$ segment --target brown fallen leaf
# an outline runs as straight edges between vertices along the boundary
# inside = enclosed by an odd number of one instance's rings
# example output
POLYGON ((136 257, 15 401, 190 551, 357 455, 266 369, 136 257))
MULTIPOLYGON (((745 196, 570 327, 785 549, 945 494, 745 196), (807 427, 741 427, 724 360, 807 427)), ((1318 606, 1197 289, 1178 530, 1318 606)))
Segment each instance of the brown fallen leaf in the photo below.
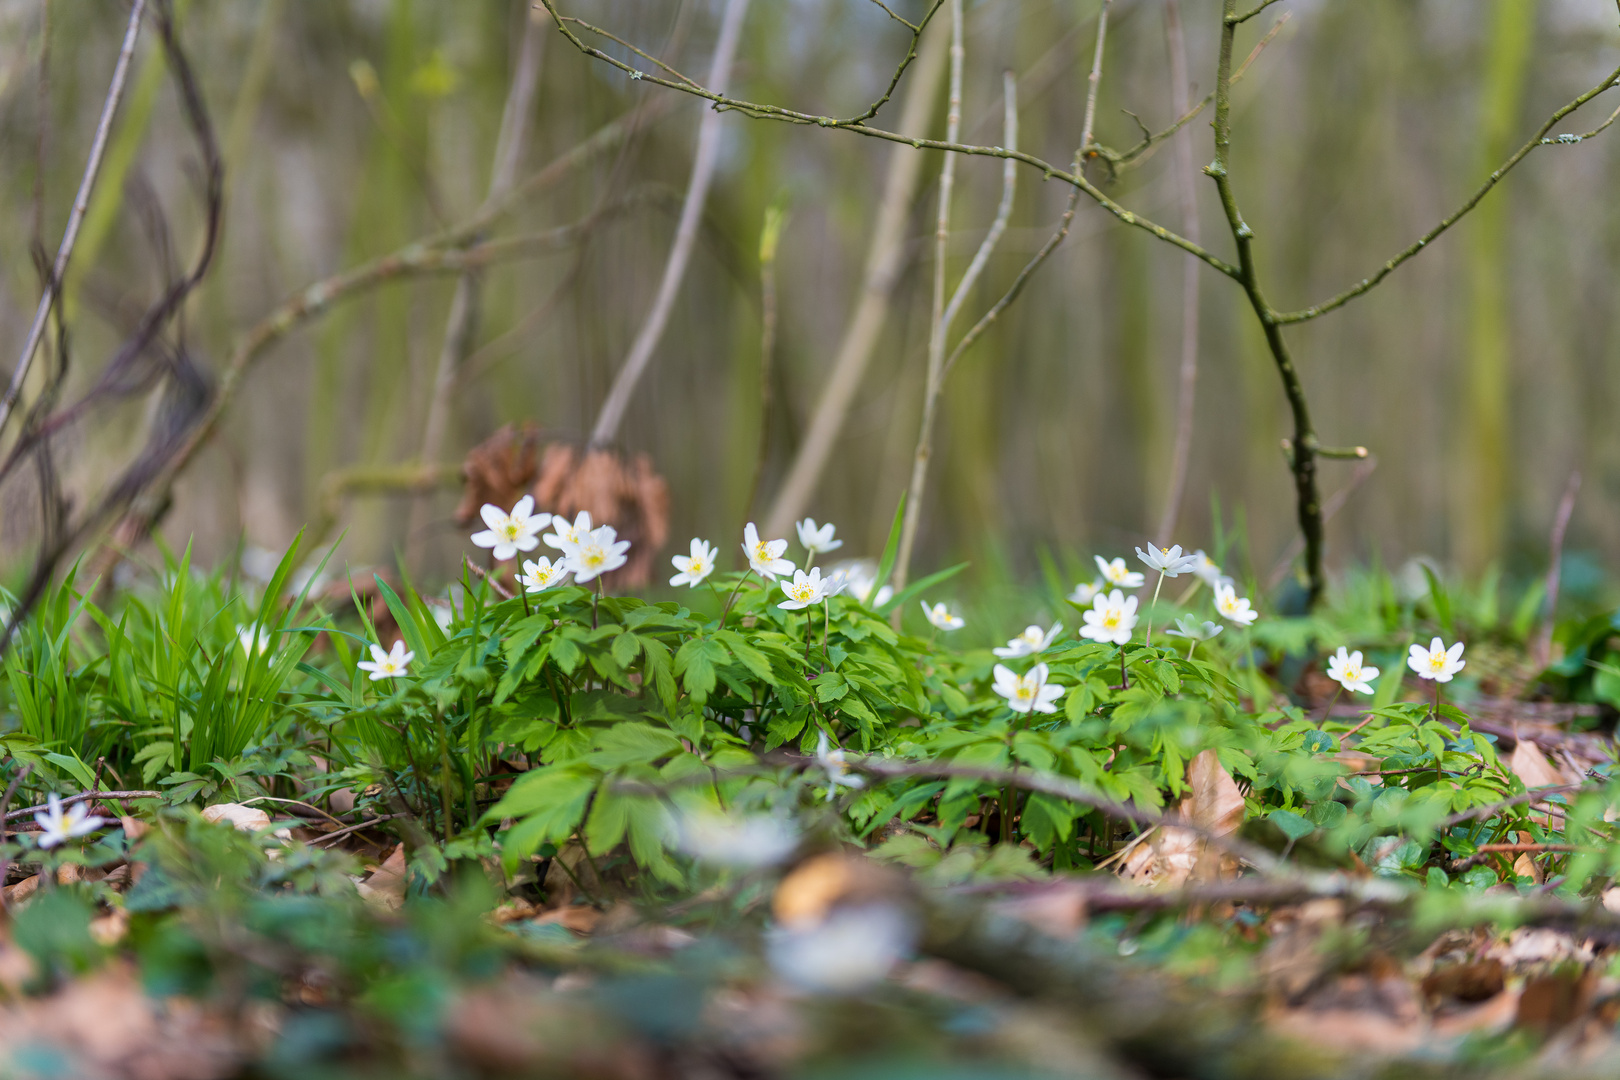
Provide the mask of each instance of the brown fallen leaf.
MULTIPOLYGON (((1134 883, 1155 887, 1175 887, 1183 884, 1204 864, 1217 869, 1220 862, 1206 858, 1206 843, 1197 832, 1166 825, 1131 850, 1121 865, 1120 876, 1134 883)), ((1234 780, 1220 763, 1213 749, 1200 752, 1187 765, 1188 792, 1179 805, 1180 819, 1196 824, 1217 836, 1229 835, 1241 826, 1245 811, 1244 799, 1234 780)))
POLYGON ((1422 980, 1421 987, 1424 995, 1434 1001, 1445 999, 1466 1003, 1478 1003, 1501 993, 1505 985, 1505 969, 1500 959, 1489 958, 1482 960, 1448 965, 1437 969, 1422 980))
POLYGON ((363 898, 369 902, 390 910, 396 910, 403 905, 406 886, 406 861, 404 847, 402 842, 394 850, 389 857, 355 887, 363 898))
POLYGON ((1568 782, 1564 776, 1549 763, 1539 748, 1528 739, 1521 739, 1508 759, 1509 768, 1530 788, 1562 785, 1568 782))
POLYGON ((533 492, 538 508, 572 519, 581 511, 590 513, 594 525, 613 525, 620 540, 632 541, 626 565, 614 577, 631 589, 648 583, 668 535, 669 495, 667 483, 652 467, 651 459, 644 454, 628 459, 611 450, 595 449, 580 450, 567 443, 553 443, 544 448, 533 492))
POLYGON ((1566 1027, 1585 1012, 1597 978, 1590 970, 1578 976, 1566 970, 1532 978, 1526 981, 1519 999, 1515 1025, 1546 1036, 1566 1027))
POLYGON ((252 832, 269 828, 271 819, 267 812, 261 809, 236 803, 219 803, 206 806, 201 813, 203 820, 213 823, 227 823, 239 831, 252 832))
POLYGON ((465 489, 454 515, 457 524, 467 526, 478 520, 480 506, 490 502, 508 511, 535 482, 538 475, 537 454, 539 443, 539 430, 531 421, 519 425, 507 424, 468 452, 462 466, 465 489))

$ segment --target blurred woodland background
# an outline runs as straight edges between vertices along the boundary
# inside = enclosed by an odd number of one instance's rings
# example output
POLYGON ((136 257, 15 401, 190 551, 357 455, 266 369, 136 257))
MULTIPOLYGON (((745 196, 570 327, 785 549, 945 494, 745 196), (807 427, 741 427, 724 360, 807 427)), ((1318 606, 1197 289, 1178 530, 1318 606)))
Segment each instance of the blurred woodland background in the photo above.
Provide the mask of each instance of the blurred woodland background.
MULTIPOLYGON (((1573 469, 1585 475, 1568 540, 1594 566, 1620 558, 1620 197, 1620 137, 1539 149, 1470 217, 1362 300, 1289 333, 1324 443, 1367 446, 1377 463, 1323 462, 1324 495, 1362 479, 1329 526, 1328 568, 1426 553, 1464 569, 1543 567, 1554 508, 1573 469)), ((807 427, 860 294, 871 236, 893 154, 921 155, 892 302, 827 466, 803 512, 839 523, 848 554, 876 554, 909 476, 923 393, 940 154, 725 113, 716 175, 673 315, 615 439, 623 451, 647 454, 670 486, 669 554, 698 534, 730 552, 749 516, 765 521, 807 427), (775 356, 762 366, 761 232, 777 207, 775 356)), ((225 167, 224 229, 216 265, 185 307, 185 338, 200 368, 218 372, 243 334, 309 285, 469 219, 485 200, 529 13, 527 0, 178 0, 177 22, 215 126, 225 167)), ((1234 92, 1233 176, 1277 307, 1298 308, 1352 285, 1446 215, 1553 111, 1615 67, 1620 37, 1613 0, 1288 0, 1243 27, 1238 55, 1286 19, 1234 92)), ((974 559, 974 573, 1031 573, 1040 548, 1116 554, 1150 538, 1163 507, 1175 430, 1185 256, 1082 200, 1070 237, 953 373, 944 398, 915 566, 974 559)), ((691 168, 702 104, 584 57, 545 21, 536 35, 535 80, 512 175, 527 178, 598 135, 597 151, 551 171, 488 236, 543 236, 531 250, 480 269, 430 463, 454 464, 504 423, 534 420, 547 440, 583 442, 657 290, 691 168)), ((213 439, 180 478, 162 535, 216 562, 243 544, 278 549, 328 511, 346 531, 339 558, 359 567, 409 553, 424 577, 442 579, 467 549, 453 481, 423 494, 336 487, 330 477, 421 462, 458 277, 405 274, 299 325, 253 360, 213 439)), ((130 11, 122 0, 8 0, 0 5, 0 247, 0 339, 9 371, 40 297, 32 248, 56 251, 130 11)), ((64 290, 71 361, 64 398, 87 386, 201 235, 198 161, 155 33, 142 38, 64 290)), ((1278 443, 1291 430, 1275 371, 1239 288, 1203 271, 1191 467, 1176 540, 1209 547, 1216 501, 1227 528, 1242 519, 1262 578, 1296 533, 1292 486, 1278 443)), ((1066 164, 1079 141, 1100 0, 976 0, 968 4, 963 141, 1001 141, 1003 71, 1017 75, 1021 148, 1066 164)), ((872 0, 755 0, 747 15, 728 89, 751 100, 848 116, 879 95, 911 35, 872 0)), ((1117 0, 1095 123, 1099 141, 1122 148, 1175 119, 1163 0, 1117 0)), ((701 80, 724 6, 717 0, 578 0, 563 6, 701 80)), ((82 507, 139 446, 155 405, 138 394, 55 437, 64 490, 82 507)), ((955 326, 959 335, 992 304, 1059 221, 1069 189, 1021 169, 1010 225, 955 326)), ((1115 176, 1094 162, 1089 175, 1120 203, 1179 228, 1177 156, 1166 142, 1115 176)), ((953 283, 985 235, 1002 193, 1000 161, 960 159, 950 248, 953 283)), ((22 567, 38 534, 36 481, 25 471, 0 488, 4 558, 22 567)), ((1191 100, 1213 88, 1218 7, 1198 0, 1183 4, 1191 100)), ((1205 245, 1233 258, 1213 186, 1200 174, 1196 191, 1205 245)), ((909 88, 950 21, 936 17, 919 60, 875 123, 895 127, 909 88)), ((1555 130, 1588 131, 1615 107, 1613 91, 1555 130)), ((1211 160, 1208 112, 1189 125, 1194 169, 1211 160)), ((928 132, 945 130, 945 80, 934 73, 928 132)), ((895 13, 917 19, 922 0, 893 0, 895 13)), ((1566 564, 1566 588, 1580 588, 1578 558, 1566 564)))

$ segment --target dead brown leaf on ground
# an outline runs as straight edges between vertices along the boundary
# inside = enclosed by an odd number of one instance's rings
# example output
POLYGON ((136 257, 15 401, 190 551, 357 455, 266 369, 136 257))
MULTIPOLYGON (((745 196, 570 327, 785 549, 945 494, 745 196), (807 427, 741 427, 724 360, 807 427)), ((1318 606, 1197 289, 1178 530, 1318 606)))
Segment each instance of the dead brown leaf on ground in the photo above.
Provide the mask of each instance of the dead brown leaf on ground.
POLYGON ((488 502, 508 511, 533 485, 538 475, 539 430, 531 421, 519 425, 507 424, 468 452, 462 466, 465 488, 454 515, 457 525, 468 526, 478 521, 480 508, 488 502))
POLYGON ((638 588, 650 581, 659 555, 668 538, 669 498, 668 486, 644 453, 628 459, 612 450, 580 449, 565 443, 553 443, 544 448, 533 492, 538 508, 572 519, 581 511, 590 513, 593 523, 613 525, 620 539, 631 541, 627 565, 613 576, 626 587, 638 588))

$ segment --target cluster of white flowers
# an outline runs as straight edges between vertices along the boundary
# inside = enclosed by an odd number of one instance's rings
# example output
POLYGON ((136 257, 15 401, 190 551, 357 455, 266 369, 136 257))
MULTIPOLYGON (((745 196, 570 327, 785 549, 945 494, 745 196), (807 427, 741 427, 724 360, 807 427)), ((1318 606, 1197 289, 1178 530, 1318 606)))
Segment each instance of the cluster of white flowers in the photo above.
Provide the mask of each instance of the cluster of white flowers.
MULTIPOLYGON (((1467 664, 1462 658, 1465 647, 1461 641, 1447 647, 1441 637, 1434 637, 1427 648, 1417 644, 1410 645, 1407 666, 1422 679, 1442 683, 1451 681, 1467 664)), ((1349 691, 1366 694, 1374 693, 1371 681, 1379 676, 1380 668, 1364 665, 1362 651, 1350 651, 1341 645, 1329 659, 1326 668, 1328 676, 1349 691)))
MULTIPOLYGON (((1124 591, 1141 588, 1147 583, 1144 573, 1131 570, 1123 557, 1110 559, 1094 556, 1100 575, 1092 581, 1078 583, 1068 597, 1073 604, 1093 609, 1084 613, 1086 625, 1081 631, 1082 636, 1106 643, 1127 644, 1138 620, 1136 597, 1124 597, 1124 591)), ((1247 599, 1236 596, 1234 583, 1202 548, 1186 555, 1178 544, 1165 548, 1136 548, 1139 561, 1166 579, 1190 573, 1214 591, 1216 611, 1222 618, 1241 626, 1249 626, 1258 616, 1247 599)), ((1208 623, 1214 630, 1203 630, 1196 621, 1166 633, 1179 637, 1207 640, 1220 632, 1218 624, 1208 623)))
POLYGON ((508 512, 493 504, 485 504, 479 512, 487 528, 469 537, 475 546, 491 549, 494 560, 505 561, 537 548, 542 540, 561 554, 553 561, 549 556, 523 562, 519 581, 526 592, 535 593, 562 584, 570 574, 579 585, 626 565, 630 541, 618 539, 616 531, 611 525, 594 526, 589 512, 581 511, 572 523, 560 515, 534 512, 534 499, 526 494, 508 512), (543 537, 539 534, 549 525, 553 531, 543 537))

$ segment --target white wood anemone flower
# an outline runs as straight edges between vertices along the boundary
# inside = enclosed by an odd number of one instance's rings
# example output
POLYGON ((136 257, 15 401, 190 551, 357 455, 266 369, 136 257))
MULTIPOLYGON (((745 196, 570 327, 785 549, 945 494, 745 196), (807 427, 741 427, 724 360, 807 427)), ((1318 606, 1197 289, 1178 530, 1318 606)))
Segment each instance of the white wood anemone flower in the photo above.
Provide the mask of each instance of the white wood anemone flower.
POLYGON ((925 617, 929 623, 939 630, 952 631, 963 628, 965 621, 962 617, 951 615, 946 604, 942 602, 931 606, 924 600, 921 604, 925 617))
POLYGON ((1415 643, 1411 646, 1407 664, 1420 678, 1442 683, 1451 681, 1456 674, 1466 666, 1466 662, 1461 659, 1465 644, 1458 642, 1447 648, 1441 637, 1434 637, 1427 649, 1415 643))
POLYGON ((488 529, 472 534, 470 541, 479 547, 492 549, 493 557, 498 561, 511 560, 521 551, 528 552, 539 545, 538 535, 553 519, 549 513, 533 514, 534 499, 526 495, 521 498, 509 514, 493 504, 484 504, 480 513, 488 529))
POLYGON ((1220 584, 1233 584, 1232 579, 1225 575, 1217 563, 1201 549, 1193 553, 1193 558, 1198 561, 1192 569, 1192 573, 1212 589, 1220 584))
POLYGON ((808 573, 802 570, 795 571, 792 581, 783 581, 781 587, 788 599, 776 605, 783 610, 798 610, 823 602, 832 594, 830 587, 836 585, 841 589, 845 583, 833 578, 821 579, 819 567, 812 567, 808 573))
POLYGON ((403 640, 396 639, 391 651, 386 652, 378 645, 369 645, 373 660, 359 662, 357 667, 361 670, 370 672, 370 680, 375 681, 409 675, 408 666, 414 658, 414 652, 408 651, 403 640))
POLYGON ((1157 571, 1165 577, 1173 578, 1196 570, 1198 561, 1195 555, 1183 554, 1180 545, 1174 545, 1168 548, 1152 547, 1145 549, 1138 546, 1135 550, 1140 560, 1151 569, 1157 571))
POLYGON ((36 841, 39 847, 47 849, 57 846, 77 837, 85 835, 101 827, 105 823, 103 818, 88 814, 88 804, 84 802, 75 803, 64 812, 60 798, 56 793, 49 793, 46 809, 35 812, 34 817, 42 830, 36 841))
POLYGON ((835 538, 836 527, 831 523, 825 523, 818 528, 813 518, 806 518, 796 524, 797 534, 801 545, 813 556, 820 553, 830 552, 843 546, 843 541, 835 538))
POLYGON ((1246 627, 1252 624, 1258 617, 1258 612, 1253 610, 1248 599, 1237 596, 1231 584, 1220 584, 1215 587, 1215 603, 1217 611, 1223 618, 1238 625, 1246 627))
POLYGON ((517 579, 527 593, 537 593, 558 586, 566 580, 569 570, 565 557, 559 556, 554 563, 549 557, 542 556, 536 560, 525 560, 522 565, 522 572, 517 579))
POLYGON ((717 550, 706 541, 694 537, 690 544, 690 556, 677 555, 672 557, 672 563, 679 572, 670 579, 670 586, 687 585, 693 589, 715 571, 717 550))
POLYGON ((1067 598, 1071 602, 1083 607, 1091 606, 1096 596, 1102 592, 1106 586, 1104 579, 1099 578, 1091 582, 1077 584, 1067 598))
POLYGON ((1380 668, 1363 665, 1363 655, 1361 651, 1349 652, 1346 647, 1340 646, 1329 659, 1326 669, 1328 676, 1349 691, 1366 694, 1371 694, 1375 691, 1369 680, 1378 678, 1380 668))
POLYGON ((1097 596, 1091 609, 1082 613, 1084 625, 1080 631, 1081 636, 1103 643, 1123 645, 1128 643, 1139 617, 1137 613, 1138 600, 1135 596, 1127 597, 1117 588, 1107 594, 1097 596))
POLYGON ((992 650, 995 655, 1005 658, 1017 658, 1037 654, 1046 650, 1063 630, 1063 624, 1058 621, 1048 630, 1043 631, 1039 625, 1030 625, 1019 635, 1009 640, 1005 647, 998 647, 992 650))
POLYGON ((1027 674, 1021 676, 1001 664, 995 665, 993 691, 1007 700, 1008 707, 1018 713, 1053 713, 1057 711, 1055 703, 1066 691, 1065 687, 1048 683, 1049 668, 1044 662, 1034 666, 1027 674))
POLYGON ((616 530, 612 526, 604 525, 588 532, 576 543, 564 549, 564 564, 573 575, 576 583, 583 584, 625 565, 627 561, 626 553, 632 545, 628 540, 617 540, 616 530))
POLYGON ((1110 561, 1105 560, 1100 556, 1093 556, 1106 583, 1122 589, 1132 589, 1141 587, 1145 582, 1145 577, 1142 573, 1129 570, 1124 558, 1116 558, 1110 561))
POLYGON ((566 552, 569 546, 579 543, 593 530, 593 521, 588 511, 580 511, 571 525, 563 515, 556 515, 551 518, 552 533, 546 535, 542 538, 546 544, 560 551, 566 552))
POLYGON ((1168 629, 1164 632, 1169 636, 1179 637, 1195 641, 1211 640, 1225 630, 1222 625, 1211 621, 1200 621, 1196 616, 1184 615, 1176 620, 1174 629, 1168 629))
POLYGON ((779 575, 792 574, 795 568, 794 563, 782 557, 788 546, 788 541, 784 539, 761 541, 755 523, 751 522, 746 525, 742 547, 752 570, 767 580, 775 581, 779 575))
POLYGON ((829 785, 827 800, 831 801, 835 796, 839 787, 847 787, 853 789, 863 788, 866 782, 864 778, 849 771, 845 761, 845 754, 843 748, 831 748, 826 732, 818 732, 818 743, 815 757, 818 763, 827 773, 829 785))

